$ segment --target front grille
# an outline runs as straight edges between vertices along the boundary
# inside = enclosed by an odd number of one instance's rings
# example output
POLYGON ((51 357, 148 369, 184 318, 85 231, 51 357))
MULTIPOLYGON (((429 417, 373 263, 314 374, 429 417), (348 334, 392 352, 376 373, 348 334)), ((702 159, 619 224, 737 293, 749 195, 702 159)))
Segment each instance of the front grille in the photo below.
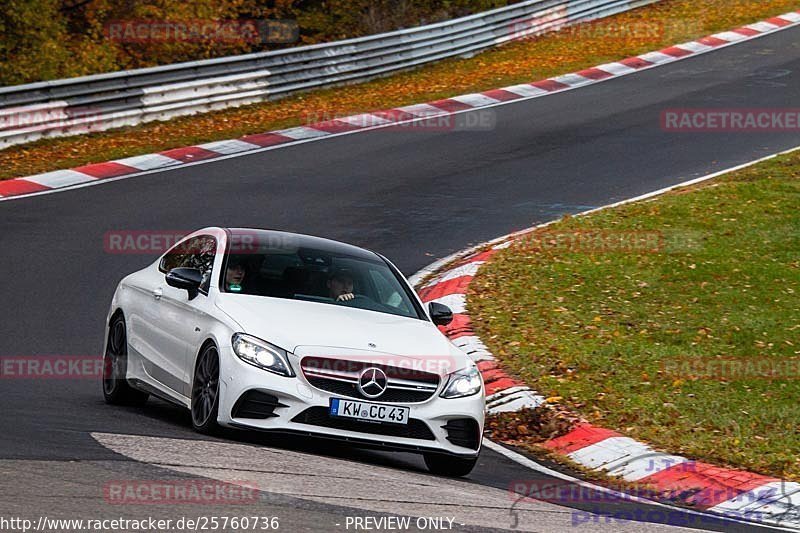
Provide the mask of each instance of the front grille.
POLYGON ((414 369, 351 360, 315 357, 306 357, 300 363, 305 377, 312 386, 321 390, 338 395, 370 401, 400 403, 419 403, 430 399, 437 391, 440 379, 437 374, 414 369), (373 398, 361 394, 357 387, 359 377, 364 368, 380 368, 387 375, 387 388, 380 396, 373 398))
POLYGON ((358 391, 355 383, 350 383, 332 379, 322 378, 307 376, 308 382, 313 386, 319 389, 338 395, 361 399, 372 401, 401 403, 418 403, 428 400, 435 392, 420 390, 387 389, 379 398, 368 398, 364 396, 358 391))
POLYGON ((272 395, 256 390, 248 390, 236 402, 232 410, 232 418, 264 419, 272 417, 278 417, 274 410, 279 407, 288 407, 279 402, 278 398, 272 395))
POLYGON ((418 419, 410 419, 407 425, 384 424, 330 416, 328 408, 319 406, 307 409, 293 418, 291 422, 342 430, 413 439, 436 440, 428 425, 418 419))
POLYGON ((480 443, 480 435, 478 422, 471 418, 450 419, 443 427, 448 433, 448 439, 452 444, 470 449, 477 450, 480 443))

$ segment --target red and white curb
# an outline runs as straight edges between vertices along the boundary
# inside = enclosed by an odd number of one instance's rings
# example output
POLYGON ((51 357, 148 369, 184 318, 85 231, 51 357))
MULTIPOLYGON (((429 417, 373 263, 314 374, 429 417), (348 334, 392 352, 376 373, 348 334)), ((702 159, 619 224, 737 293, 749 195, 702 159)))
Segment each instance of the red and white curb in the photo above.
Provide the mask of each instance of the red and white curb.
MULTIPOLYGON (((416 290, 424 303, 437 302, 447 305, 453 310, 454 318, 451 324, 440 328, 449 339, 476 362, 484 380, 487 396, 487 409, 490 413, 511 412, 526 408, 536 408, 544 402, 544 398, 537 394, 522 382, 510 376, 499 367, 494 357, 472 329, 469 316, 466 312, 466 291, 478 270, 499 248, 495 247, 485 251, 474 254, 458 262, 451 268, 438 275, 416 290)), ((496 246, 501 247, 509 243, 505 243, 496 246)))
MULTIPOLYGON (((614 431, 581 423, 566 434, 542 443, 551 452, 565 456, 582 466, 640 486, 655 500, 674 503, 734 519, 769 524, 800 530, 800 484, 744 471, 725 468, 658 451, 647 445, 614 431)), ((487 409, 490 414, 540 407, 546 399, 500 368, 494 357, 472 328, 467 310, 466 293, 478 270, 500 250, 509 247, 516 239, 557 222, 552 221, 501 237, 442 259, 421 270, 409 278, 423 302, 440 302, 453 308, 454 319, 451 324, 440 328, 453 343, 464 351, 477 363, 485 382, 487 393, 487 409)), ((654 197, 678 188, 694 185, 799 150, 793 149, 642 195, 575 215, 582 216, 613 207, 654 197)))
POLYGON ((0 201, 51 192, 55 190, 76 188, 199 162, 299 144, 346 134, 377 129, 526 100, 569 90, 623 76, 702 54, 789 28, 800 24, 800 10, 735 29, 637 56, 536 82, 517 85, 425 103, 345 117, 304 126, 245 136, 239 139, 219 141, 67 169, 13 179, 0 181, 0 201))
POLYGON ((545 442, 544 446, 554 452, 565 456, 587 468, 603 471, 607 474, 644 487, 659 499, 686 505, 696 509, 738 518, 800 529, 800 484, 744 471, 724 468, 674 455, 658 452, 646 445, 613 431, 581 423, 567 435, 545 442))

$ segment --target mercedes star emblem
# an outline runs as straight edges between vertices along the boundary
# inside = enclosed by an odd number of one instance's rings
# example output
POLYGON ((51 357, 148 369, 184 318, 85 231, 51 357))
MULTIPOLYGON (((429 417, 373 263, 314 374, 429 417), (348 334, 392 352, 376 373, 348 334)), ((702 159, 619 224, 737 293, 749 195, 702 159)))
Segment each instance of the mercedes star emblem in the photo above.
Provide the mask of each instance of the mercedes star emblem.
POLYGON ((359 392, 366 397, 371 398, 376 398, 382 394, 387 389, 387 375, 380 369, 375 367, 371 367, 363 370, 360 375, 357 385, 359 392))

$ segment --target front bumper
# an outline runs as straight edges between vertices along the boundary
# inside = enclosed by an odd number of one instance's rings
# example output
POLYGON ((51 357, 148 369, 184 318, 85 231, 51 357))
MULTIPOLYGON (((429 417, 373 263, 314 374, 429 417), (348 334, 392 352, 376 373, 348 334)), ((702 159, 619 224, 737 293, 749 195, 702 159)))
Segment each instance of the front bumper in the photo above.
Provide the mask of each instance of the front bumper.
POLYGON ((230 348, 222 349, 221 360, 220 402, 218 422, 224 426, 253 430, 297 434, 349 442, 357 446, 418 452, 441 453, 463 457, 475 457, 479 452, 484 420, 485 399, 483 393, 464 398, 444 399, 436 394, 428 400, 420 403, 390 403, 410 407, 409 423, 406 428, 327 416, 330 399, 347 397, 330 393, 311 386, 302 374, 297 359, 290 361, 298 376, 290 378, 281 376, 259 369, 241 361, 230 348), (261 399, 271 396, 277 400, 271 415, 263 418, 244 417, 241 400, 246 394, 261 399), (475 439, 469 445, 462 439, 465 424, 471 426, 469 432, 476 432, 475 439))

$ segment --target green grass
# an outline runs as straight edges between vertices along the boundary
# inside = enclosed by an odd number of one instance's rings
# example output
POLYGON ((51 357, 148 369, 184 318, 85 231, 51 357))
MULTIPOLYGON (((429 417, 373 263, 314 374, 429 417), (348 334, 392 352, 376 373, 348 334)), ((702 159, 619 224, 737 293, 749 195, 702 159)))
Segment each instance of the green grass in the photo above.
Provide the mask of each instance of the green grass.
POLYGON ((800 154, 796 152, 693 188, 680 190, 657 198, 562 221, 502 252, 479 272, 468 297, 469 310, 481 336, 504 363, 547 396, 563 396, 562 403, 594 423, 616 429, 666 451, 795 480, 800 479, 800 209, 800 154), (557 239, 576 230, 616 236, 639 232, 658 232, 663 238, 659 251, 570 249, 557 239), (713 380, 700 367, 718 357, 767 364, 786 363, 777 379, 713 374, 713 380))

